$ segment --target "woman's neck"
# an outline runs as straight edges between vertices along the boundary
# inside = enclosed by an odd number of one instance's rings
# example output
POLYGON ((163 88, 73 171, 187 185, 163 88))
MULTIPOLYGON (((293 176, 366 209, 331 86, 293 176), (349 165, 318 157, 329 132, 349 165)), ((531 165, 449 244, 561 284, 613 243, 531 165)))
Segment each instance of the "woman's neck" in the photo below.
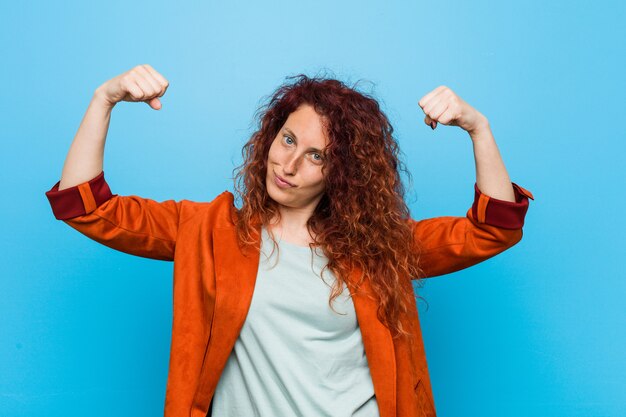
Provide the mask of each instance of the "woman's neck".
POLYGON ((315 241, 309 232, 307 225, 308 217, 304 217, 301 213, 281 211, 281 219, 277 223, 276 218, 272 219, 266 227, 276 238, 293 244, 305 246, 315 241))

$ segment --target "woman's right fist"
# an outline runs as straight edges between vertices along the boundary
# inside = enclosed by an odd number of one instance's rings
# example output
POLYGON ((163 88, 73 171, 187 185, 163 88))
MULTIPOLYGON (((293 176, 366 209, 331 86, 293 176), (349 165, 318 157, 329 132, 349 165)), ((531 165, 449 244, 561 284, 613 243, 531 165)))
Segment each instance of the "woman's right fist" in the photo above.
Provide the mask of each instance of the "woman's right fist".
POLYGON ((157 98, 164 95, 169 85, 168 81, 148 64, 143 64, 135 67, 130 70, 107 81, 96 89, 96 93, 112 107, 117 103, 121 101, 137 102, 142 101, 150 105, 153 109, 158 110, 161 108, 161 101, 157 98))

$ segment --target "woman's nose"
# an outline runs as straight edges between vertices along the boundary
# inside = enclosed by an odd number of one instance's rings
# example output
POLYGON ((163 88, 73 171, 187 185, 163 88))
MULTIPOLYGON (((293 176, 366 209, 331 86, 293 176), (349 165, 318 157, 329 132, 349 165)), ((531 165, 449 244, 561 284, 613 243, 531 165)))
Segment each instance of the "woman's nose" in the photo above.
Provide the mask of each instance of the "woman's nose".
POLYGON ((286 175, 287 174, 295 174, 299 160, 298 156, 293 155, 289 157, 289 158, 286 162, 283 169, 286 175))

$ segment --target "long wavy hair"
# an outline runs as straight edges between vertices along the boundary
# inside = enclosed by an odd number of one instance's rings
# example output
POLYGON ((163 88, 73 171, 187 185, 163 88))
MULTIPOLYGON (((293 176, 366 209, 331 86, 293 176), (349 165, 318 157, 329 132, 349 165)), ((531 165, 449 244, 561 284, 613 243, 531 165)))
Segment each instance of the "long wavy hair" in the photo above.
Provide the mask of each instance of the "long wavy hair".
POLYGON ((422 271, 419 267, 419 242, 414 241, 411 227, 409 210, 404 200, 405 189, 400 177, 401 170, 411 179, 410 174, 399 158, 400 151, 388 119, 374 98, 335 79, 300 74, 290 77, 269 96, 269 100, 258 108, 255 118, 259 120, 259 127, 242 149, 243 163, 234 169, 235 191, 242 204, 235 219, 238 242, 242 247, 253 243, 252 230, 268 223, 273 218, 281 219, 278 205, 268 194, 266 187, 267 160, 270 146, 289 115, 305 103, 311 105, 322 119, 328 139, 322 171, 325 179, 325 191, 307 225, 315 241, 309 247, 321 247, 328 260, 327 266, 337 278, 332 288, 329 304, 344 291, 341 285, 348 282, 350 269, 357 264, 363 272, 358 282, 352 282, 357 287, 365 279, 369 280, 378 302, 377 318, 390 329, 393 337, 411 334, 403 329, 400 317, 415 300, 411 279, 419 279, 422 271))

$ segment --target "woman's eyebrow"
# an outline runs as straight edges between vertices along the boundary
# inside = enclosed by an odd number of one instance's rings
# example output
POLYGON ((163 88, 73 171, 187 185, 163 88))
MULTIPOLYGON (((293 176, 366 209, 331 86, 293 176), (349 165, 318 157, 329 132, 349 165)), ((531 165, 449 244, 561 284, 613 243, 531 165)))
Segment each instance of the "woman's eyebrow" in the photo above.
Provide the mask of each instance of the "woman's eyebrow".
MULTIPOLYGON (((287 132, 297 141, 298 139, 296 135, 292 130, 287 127, 286 127, 283 129, 287 132)), ((310 147, 306 150, 309 151, 313 151, 317 152, 322 153, 323 151, 317 148, 311 147, 310 147)))

